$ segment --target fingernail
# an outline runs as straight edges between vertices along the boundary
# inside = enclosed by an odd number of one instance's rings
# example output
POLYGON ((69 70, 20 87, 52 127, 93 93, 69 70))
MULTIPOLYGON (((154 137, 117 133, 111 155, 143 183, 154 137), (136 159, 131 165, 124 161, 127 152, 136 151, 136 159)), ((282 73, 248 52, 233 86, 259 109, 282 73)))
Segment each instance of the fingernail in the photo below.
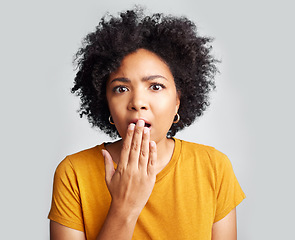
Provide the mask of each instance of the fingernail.
POLYGON ((133 124, 132 122, 129 126, 130 131, 131 130, 134 130, 135 126, 134 122, 133 124))
POLYGON ((145 127, 144 128, 144 134, 147 134, 149 132, 149 128, 145 127))
POLYGON ((153 141, 151 141, 150 144, 151 147, 154 148, 156 147, 156 143, 153 141))
POLYGON ((143 127, 145 124, 144 120, 140 120, 142 119, 138 120, 137 125, 139 127, 143 127))

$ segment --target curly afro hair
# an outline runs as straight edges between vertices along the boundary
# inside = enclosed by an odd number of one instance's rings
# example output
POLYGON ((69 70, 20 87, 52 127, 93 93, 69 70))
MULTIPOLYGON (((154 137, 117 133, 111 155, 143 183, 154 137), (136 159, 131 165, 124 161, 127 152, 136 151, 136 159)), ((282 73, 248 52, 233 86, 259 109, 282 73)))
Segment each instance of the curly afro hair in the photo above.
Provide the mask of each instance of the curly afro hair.
POLYGON ((106 98, 106 83, 110 74, 116 70, 125 56, 141 48, 151 51, 158 55, 169 67, 174 77, 176 87, 178 92, 180 92, 180 105, 178 113, 181 117, 177 124, 173 124, 167 134, 168 139, 172 137, 180 130, 187 126, 191 125, 197 117, 201 116, 203 112, 209 105, 209 92, 215 88, 214 77, 217 71, 216 63, 218 62, 211 54, 211 47, 209 44, 213 39, 199 36, 195 24, 186 18, 182 17, 166 16, 159 13, 149 16, 145 16, 142 9, 136 9, 123 12, 117 17, 110 15, 104 16, 101 20, 95 31, 87 35, 82 46, 76 54, 75 60, 77 64, 78 71, 75 78, 73 87, 71 91, 81 98, 81 105, 79 111, 81 116, 86 115, 93 128, 97 127, 113 138, 120 136, 114 125, 110 124, 108 119, 110 115, 106 98))

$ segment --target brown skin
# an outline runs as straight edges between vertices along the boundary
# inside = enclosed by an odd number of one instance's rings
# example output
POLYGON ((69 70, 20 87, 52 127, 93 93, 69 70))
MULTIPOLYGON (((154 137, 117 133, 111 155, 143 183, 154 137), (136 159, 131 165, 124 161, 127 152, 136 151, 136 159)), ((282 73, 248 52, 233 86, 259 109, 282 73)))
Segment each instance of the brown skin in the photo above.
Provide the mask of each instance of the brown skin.
POLYGON ((173 76, 168 66, 155 54, 144 49, 139 49, 134 53, 130 54, 124 58, 118 70, 110 75, 110 78, 107 84, 106 94, 110 112, 116 127, 121 137, 126 136, 126 132, 128 125, 138 119, 142 119, 151 124, 151 139, 158 144, 164 144, 170 140, 165 137, 172 124, 179 107, 180 101, 177 92, 173 76))
MULTIPOLYGON (((179 95, 176 90, 174 80, 169 68, 157 55, 144 49, 140 49, 125 57, 117 71, 111 74, 106 88, 108 104, 113 120, 118 131, 123 139, 107 146, 107 151, 102 151, 105 160, 106 182, 112 198, 112 202, 106 219, 97 239, 131 239, 138 217, 149 198, 153 189, 157 175, 170 161, 174 148, 174 140, 166 138, 166 134, 170 128, 180 103, 179 95), (114 170, 113 161, 119 166, 114 170), (145 123, 150 123, 145 127, 145 123)), ((236 239, 236 215, 235 209, 219 222, 213 224, 212 233, 212 239, 217 240, 225 239, 232 240, 236 239)), ((52 221, 50 230, 51 240, 67 239, 76 240, 85 240, 84 233, 61 225, 52 221)))
POLYGON ((212 231, 212 240, 225 240, 223 239, 230 240, 235 240, 237 239, 237 235, 236 216, 236 208, 234 208, 228 215, 219 221, 213 224, 212 231))
MULTIPOLYGON (((150 139, 155 142, 157 146, 157 161, 156 165, 157 173, 163 169, 167 165, 171 158, 174 148, 174 141, 165 137, 172 124, 174 118, 177 113, 180 103, 179 95, 177 92, 173 76, 169 68, 158 56, 151 52, 144 49, 140 49, 135 52, 125 57, 117 71, 111 74, 110 78, 107 84, 107 88, 106 92, 108 103, 112 118, 119 133, 124 139, 128 125, 132 122, 136 122, 141 119, 150 124, 150 139)), ((110 153, 114 161, 118 164, 123 141, 119 141, 107 146, 107 149, 110 153)))

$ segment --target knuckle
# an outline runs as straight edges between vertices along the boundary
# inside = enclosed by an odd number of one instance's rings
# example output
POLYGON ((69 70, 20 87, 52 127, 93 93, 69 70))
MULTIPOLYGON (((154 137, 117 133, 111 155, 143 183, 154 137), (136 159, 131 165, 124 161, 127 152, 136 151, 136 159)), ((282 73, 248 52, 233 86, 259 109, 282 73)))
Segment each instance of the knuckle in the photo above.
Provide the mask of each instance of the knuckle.
POLYGON ((131 168, 130 168, 126 171, 126 175, 130 178, 133 178, 136 174, 136 173, 135 169, 131 168))
POLYGON ((135 133, 137 134, 141 134, 142 130, 142 128, 138 127, 136 128, 135 129, 135 133))
POLYGON ((140 154, 143 158, 147 157, 148 155, 148 153, 144 150, 142 150, 140 154))
POLYGON ((134 142, 131 147, 132 150, 137 151, 139 148, 139 143, 135 142, 134 142))
POLYGON ((152 154, 155 154, 156 153, 156 149, 155 148, 151 148, 150 150, 152 154))
POLYGON ((125 170, 123 167, 118 167, 116 171, 116 172, 120 178, 124 175, 126 171, 125 170))
POLYGON ((133 131, 132 130, 128 130, 127 132, 127 136, 130 137, 134 136, 133 135, 133 131))
POLYGON ((131 147, 130 146, 128 143, 124 142, 122 146, 122 150, 127 150, 131 147))
POLYGON ((118 166, 117 168, 117 172, 121 174, 124 172, 124 168, 122 166, 118 166))

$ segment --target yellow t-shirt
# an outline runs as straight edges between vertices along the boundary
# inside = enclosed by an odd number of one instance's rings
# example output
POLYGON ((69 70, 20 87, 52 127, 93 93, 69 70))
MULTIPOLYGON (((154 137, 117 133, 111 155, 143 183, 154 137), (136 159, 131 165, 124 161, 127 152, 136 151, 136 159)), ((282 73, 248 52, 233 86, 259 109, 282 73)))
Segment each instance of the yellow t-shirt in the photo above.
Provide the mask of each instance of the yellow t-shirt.
MULTIPOLYGON (((211 240, 212 224, 222 219, 246 197, 235 176, 230 162, 224 154, 211 147, 175 139, 174 153, 170 162, 157 176, 153 191, 146 205, 139 216, 132 239, 190 239, 211 240)), ((105 149, 103 144, 66 157, 57 167, 54 179, 52 205, 48 218, 70 228, 84 231, 88 240, 94 240, 98 234, 106 216, 111 202, 111 197, 105 183, 104 160, 100 150, 105 149)))

